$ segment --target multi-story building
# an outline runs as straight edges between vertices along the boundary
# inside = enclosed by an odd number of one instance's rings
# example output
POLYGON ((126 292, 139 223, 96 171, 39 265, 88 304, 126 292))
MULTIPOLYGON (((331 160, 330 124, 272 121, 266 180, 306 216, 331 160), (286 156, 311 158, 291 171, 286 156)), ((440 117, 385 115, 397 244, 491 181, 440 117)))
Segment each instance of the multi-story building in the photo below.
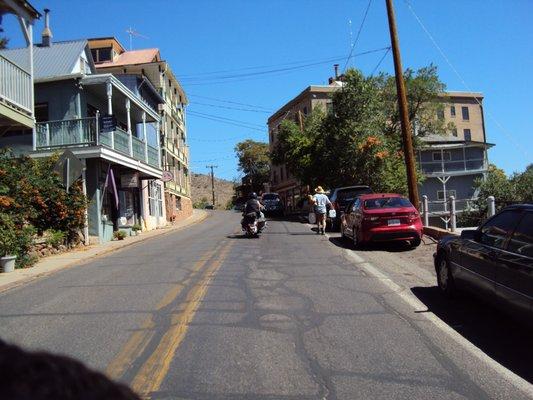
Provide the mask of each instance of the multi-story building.
MULTIPOLYGON (((138 86, 135 91, 129 89, 121 80, 109 73, 97 74, 87 40, 53 42, 48 20, 47 11, 42 43, 33 47, 36 129, 11 129, 0 138, 0 147, 9 147, 19 154, 28 154, 33 157, 45 157, 69 149, 83 164, 83 185, 89 201, 87 216, 88 227, 87 237, 97 238, 101 242, 113 239, 113 231, 139 224, 145 229, 152 229, 166 224, 162 185, 158 183, 163 174, 157 126, 161 122, 157 107, 165 101, 155 88, 146 82, 138 86)), ((27 69, 27 48, 1 50, 0 55, 27 69)))
POLYGON ((189 151, 187 139, 185 107, 188 103, 186 95, 170 66, 166 61, 162 60, 158 48, 127 51, 114 37, 89 39, 89 43, 96 66, 98 72, 113 73, 123 83, 132 90, 143 85, 142 82, 150 82, 156 89, 164 101, 159 107, 159 114, 162 122, 159 127, 162 163, 165 179, 164 185, 165 191, 166 214, 168 221, 173 221, 187 217, 192 213, 192 204, 190 196, 189 151))
POLYGON ((447 215, 449 213, 448 200, 450 196, 454 196, 456 200, 456 208, 459 213, 467 208, 470 201, 478 196, 474 188, 474 180, 483 178, 488 169, 488 159, 487 150, 494 145, 487 143, 482 102, 484 97, 481 93, 467 92, 448 92, 441 97, 445 108, 439 117, 447 123, 452 122, 455 127, 451 134, 445 136, 439 135, 428 135, 423 138, 424 145, 420 148, 417 155, 420 168, 426 178, 419 188, 420 194, 428 196, 430 214, 433 224, 446 225, 447 215))
MULTIPOLYGON (((269 142, 271 152, 276 144, 279 127, 283 120, 288 119, 292 120, 298 124, 303 123, 303 119, 314 109, 319 108, 326 112, 331 108, 331 97, 332 93, 340 88, 342 83, 338 81, 330 80, 330 85, 313 85, 308 87, 278 110, 268 118, 269 142)), ((272 192, 277 192, 280 196, 288 212, 290 212, 301 197, 302 196, 309 193, 309 188, 298 181, 284 164, 276 165, 271 163, 271 178, 270 187, 272 192)))
POLYGON ((21 0, 12 0, 8 1, 0 0, 0 29, 3 15, 12 15, 18 19, 27 46, 23 63, 17 62, 0 53, 0 131, 5 132, 11 129, 33 129, 35 121, 33 106, 33 22, 41 16, 29 2, 21 0))
MULTIPOLYGON (((452 194, 457 200, 456 207, 458 212, 464 210, 472 199, 476 198, 477 194, 474 189, 474 181, 486 174, 488 167, 487 150, 494 145, 486 142, 482 102, 483 98, 482 93, 448 92, 441 96, 444 107, 443 113, 437 117, 453 123, 456 128, 448 135, 427 135, 422 138, 423 144, 417 155, 419 166, 426 179, 419 187, 420 194, 428 196, 433 224, 445 225, 446 216, 449 212, 447 200, 452 194)), ((270 149, 272 150, 276 142, 279 126, 284 119, 293 119, 298 125, 313 108, 320 107, 326 111, 330 111, 332 94, 341 87, 342 83, 330 78, 330 84, 326 86, 310 86, 274 113, 268 120, 270 149)), ((301 184, 291 173, 284 164, 271 166, 271 190, 280 194, 288 211, 292 209, 302 195, 309 193, 309 188, 301 184)), ((365 182, 347 182, 346 185, 365 182)))

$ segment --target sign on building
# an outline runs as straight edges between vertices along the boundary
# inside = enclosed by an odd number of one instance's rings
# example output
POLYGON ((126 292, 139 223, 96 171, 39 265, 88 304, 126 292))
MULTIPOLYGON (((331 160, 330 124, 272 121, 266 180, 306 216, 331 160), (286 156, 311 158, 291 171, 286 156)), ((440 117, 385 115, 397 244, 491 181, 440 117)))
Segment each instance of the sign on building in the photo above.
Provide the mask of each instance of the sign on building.
POLYGON ((100 118, 100 132, 111 132, 115 130, 117 125, 116 119, 114 115, 102 115, 100 118))
POLYGON ((128 174, 122 174, 120 178, 120 183, 122 188, 138 188, 139 186, 139 177, 138 173, 130 173, 128 174))

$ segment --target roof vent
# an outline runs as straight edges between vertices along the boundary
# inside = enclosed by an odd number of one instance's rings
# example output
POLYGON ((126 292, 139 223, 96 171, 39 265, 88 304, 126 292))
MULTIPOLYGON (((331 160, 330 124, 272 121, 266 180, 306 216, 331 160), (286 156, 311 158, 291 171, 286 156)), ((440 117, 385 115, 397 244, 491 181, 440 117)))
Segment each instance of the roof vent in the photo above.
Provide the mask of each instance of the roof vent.
POLYGON ((42 33, 42 46, 48 47, 51 45, 52 39, 52 33, 49 26, 49 14, 50 10, 48 9, 44 9, 45 17, 45 26, 42 33))

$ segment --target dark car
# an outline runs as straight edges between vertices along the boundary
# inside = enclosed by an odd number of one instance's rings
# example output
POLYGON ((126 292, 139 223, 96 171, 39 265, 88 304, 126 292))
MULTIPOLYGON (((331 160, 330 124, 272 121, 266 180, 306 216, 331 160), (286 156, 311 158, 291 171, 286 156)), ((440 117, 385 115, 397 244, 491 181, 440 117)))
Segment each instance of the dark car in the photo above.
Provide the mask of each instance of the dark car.
POLYGON ((280 197, 277 193, 264 193, 261 198, 261 202, 264 207, 264 213, 265 215, 282 217, 284 213, 284 207, 280 197))
POLYGON ((329 198, 332 204, 332 207, 335 211, 335 218, 330 218, 328 214, 326 222, 328 228, 334 231, 339 230, 341 221, 340 216, 342 211, 344 211, 347 205, 352 202, 358 197, 363 194, 368 194, 373 193, 372 189, 368 186, 364 185, 356 185, 352 186, 342 187, 333 189, 330 193, 329 198))
POLYGON ((533 321, 533 204, 509 206, 489 219, 476 230, 463 230, 460 237, 448 236, 440 240, 434 257, 438 285, 442 293, 450 297, 458 290, 466 290, 492 301, 514 315, 526 316, 529 321, 533 321))
POLYGON ((348 205, 345 211, 341 216, 341 234, 343 238, 351 239, 355 247, 371 242, 404 241, 409 241, 412 247, 420 246, 423 228, 419 213, 409 200, 400 194, 386 193, 366 194, 360 196, 353 202, 348 205))

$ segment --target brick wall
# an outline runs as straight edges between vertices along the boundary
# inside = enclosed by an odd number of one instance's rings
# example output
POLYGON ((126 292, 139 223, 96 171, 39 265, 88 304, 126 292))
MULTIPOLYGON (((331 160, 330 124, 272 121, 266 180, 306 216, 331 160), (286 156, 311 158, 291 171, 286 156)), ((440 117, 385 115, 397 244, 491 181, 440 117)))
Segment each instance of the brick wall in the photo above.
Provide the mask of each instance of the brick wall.
POLYGON ((183 220, 192 215, 193 208, 191 199, 184 197, 180 197, 169 193, 165 193, 166 207, 166 213, 168 221, 175 222, 183 220), (178 210, 176 206, 178 201, 180 202, 180 206, 178 210))

